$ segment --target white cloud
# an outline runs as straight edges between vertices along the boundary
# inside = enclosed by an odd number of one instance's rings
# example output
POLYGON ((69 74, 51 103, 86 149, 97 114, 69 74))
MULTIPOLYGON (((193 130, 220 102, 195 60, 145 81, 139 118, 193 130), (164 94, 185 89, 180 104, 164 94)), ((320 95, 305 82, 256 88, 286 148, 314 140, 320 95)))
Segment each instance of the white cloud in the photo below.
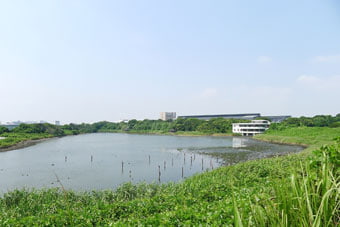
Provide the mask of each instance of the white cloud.
POLYGON ((298 85, 302 86, 302 87, 314 90, 321 90, 325 91, 330 90, 335 90, 333 89, 339 90, 338 88, 340 84, 340 75, 331 76, 327 77, 320 77, 308 75, 302 75, 298 77, 297 80, 298 85))
POLYGON ((257 59, 258 63, 259 63, 263 64, 268 63, 272 61, 272 58, 268 56, 259 56, 257 59))
POLYGON ((340 55, 330 55, 326 56, 318 56, 313 59, 317 62, 328 62, 332 63, 339 62, 340 64, 340 55))
POLYGON ((297 78, 297 82, 300 84, 305 85, 317 84, 317 83, 321 82, 321 79, 315 76, 302 75, 297 78))
POLYGON ((216 97, 218 92, 217 89, 213 88, 207 88, 201 93, 201 97, 203 98, 207 98, 216 97))

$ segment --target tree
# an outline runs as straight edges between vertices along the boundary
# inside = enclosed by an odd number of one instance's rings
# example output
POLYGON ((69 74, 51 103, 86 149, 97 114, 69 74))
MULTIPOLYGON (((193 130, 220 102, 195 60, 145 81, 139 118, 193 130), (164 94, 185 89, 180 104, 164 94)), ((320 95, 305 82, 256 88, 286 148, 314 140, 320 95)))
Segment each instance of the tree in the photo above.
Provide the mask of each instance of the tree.
POLYGON ((0 134, 2 134, 10 131, 9 130, 9 129, 5 127, 1 126, 0 127, 0 134))

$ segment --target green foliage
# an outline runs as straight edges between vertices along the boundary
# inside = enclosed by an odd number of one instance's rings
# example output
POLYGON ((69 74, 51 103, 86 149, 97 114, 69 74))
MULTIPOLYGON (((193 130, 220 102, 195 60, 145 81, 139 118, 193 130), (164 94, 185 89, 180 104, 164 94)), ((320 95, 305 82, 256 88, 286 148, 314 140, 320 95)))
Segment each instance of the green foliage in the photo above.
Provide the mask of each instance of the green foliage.
POLYGON ((319 149, 313 152, 313 155, 309 158, 311 162, 301 162, 299 167, 293 172, 289 178, 277 179, 273 182, 273 195, 269 200, 267 195, 261 195, 251 196, 252 201, 251 205, 251 214, 247 213, 242 215, 248 215, 248 225, 263 226, 295 226, 299 225, 304 226, 338 226, 340 219, 340 182, 339 165, 340 141, 338 138, 336 144, 323 146, 319 149))
MULTIPOLYGON (((79 134, 84 133, 107 132, 120 132, 143 133, 163 133, 186 132, 210 134, 220 133, 225 134, 232 134, 232 123, 245 122, 250 122, 247 120, 234 119, 214 118, 206 121, 206 120, 179 118, 180 119, 166 121, 158 120, 147 120, 147 119, 140 121, 134 119, 127 122, 122 122, 116 123, 103 121, 92 124, 71 124, 62 126, 61 129, 65 131, 65 134, 79 134)), ((288 128, 303 127, 338 127, 338 122, 340 122, 340 113, 337 116, 333 117, 329 115, 318 115, 311 118, 304 117, 296 118, 289 118, 281 123, 272 123, 269 131, 280 131, 288 128)))
POLYGON ((280 128, 299 127, 304 127, 302 126, 311 127, 329 127, 333 125, 333 127, 338 127, 336 122, 340 122, 340 114, 335 115, 337 116, 325 115, 317 115, 313 117, 304 117, 296 118, 292 117, 285 120, 281 123, 280 124, 280 128))
POLYGON ((1 126, 0 127, 0 135, 4 133, 9 132, 9 129, 5 127, 1 126))
POLYGON ((332 142, 334 138, 338 137, 340 134, 340 128, 318 127, 297 127, 293 128, 286 128, 279 130, 270 129, 265 132, 265 134, 256 135, 255 138, 271 142, 287 143, 305 145, 312 145, 315 149, 319 147, 324 144, 328 144, 332 142))
POLYGON ((54 136, 63 136, 64 134, 63 130, 59 127, 58 126, 46 123, 42 124, 21 124, 17 127, 12 130, 12 132, 17 133, 30 133, 32 134, 37 133, 45 133, 50 134, 54 136))
POLYGON ((340 172, 340 137, 334 139, 336 142, 336 144, 323 146, 319 149, 315 150, 311 159, 311 163, 310 163, 313 168, 321 168, 325 163, 329 163, 331 170, 335 172, 332 173, 336 175, 334 176, 339 176, 340 172))
POLYGON ((340 127, 340 121, 336 121, 338 122, 334 122, 329 125, 329 127, 336 128, 336 127, 340 127))
POLYGON ((0 141, 0 148, 7 148, 17 144, 21 142, 40 139, 53 137, 55 135, 53 135, 46 133, 17 133, 10 132, 6 133, 3 133, 2 136, 6 138, 1 140, 0 141))
POLYGON ((232 130, 232 123, 239 122, 249 122, 249 121, 230 119, 226 119, 220 118, 212 119, 208 121, 196 119, 188 119, 180 118, 176 120, 163 121, 161 120, 147 120, 138 121, 134 119, 127 122, 128 123, 122 122, 118 123, 108 122, 100 122, 92 124, 79 124, 81 125, 71 124, 62 126, 62 130, 67 130, 67 134, 74 134, 100 132, 119 132, 142 133, 164 133, 187 132, 192 132, 193 134, 200 133, 208 134, 219 133, 227 133, 231 134, 232 130))
POLYGON ((13 129, 10 131, 6 130, 6 131, 2 133, 2 136, 7 138, 0 140, 0 148, 7 148, 17 144, 21 142, 32 140, 36 140, 40 139, 66 135, 63 129, 59 126, 49 124, 45 123, 46 124, 21 124, 17 127, 13 129))

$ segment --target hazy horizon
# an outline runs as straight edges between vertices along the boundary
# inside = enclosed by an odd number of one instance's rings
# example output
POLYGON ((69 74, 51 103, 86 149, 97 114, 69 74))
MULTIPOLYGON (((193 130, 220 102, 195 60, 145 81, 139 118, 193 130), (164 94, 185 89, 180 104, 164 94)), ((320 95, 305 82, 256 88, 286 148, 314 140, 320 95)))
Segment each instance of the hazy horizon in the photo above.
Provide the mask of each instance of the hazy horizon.
MULTIPOLYGON (((95 121, 85 121, 81 122, 67 121, 61 121, 57 119, 55 120, 48 120, 50 121, 42 120, 35 120, 37 119, 31 120, 24 120, 20 119, 7 121, 0 121, 0 126, 1 124, 5 125, 8 123, 18 122, 18 121, 29 124, 31 123, 35 124, 36 123, 46 123, 55 124, 58 120, 60 125, 63 125, 72 123, 76 124, 89 123, 94 123, 103 121, 114 122, 119 122, 127 120, 136 120, 140 121, 145 120, 158 120, 160 119, 159 115, 158 117, 150 118, 139 118, 141 119, 133 118, 127 118, 115 120, 104 120, 106 119, 95 121)), ((299 116, 291 116, 294 117, 303 117, 301 116, 308 117, 312 117, 317 115, 301 115, 299 116)), ((262 114, 260 115, 264 117, 269 116, 274 116, 272 115, 266 115, 262 114)), ((243 113, 230 113, 233 114, 245 114, 243 113)), ((216 114, 215 114, 214 113, 210 115, 220 115, 218 113, 216 114)), ((200 114, 189 114, 192 115, 202 115, 200 114)), ((322 115, 332 115, 330 114, 319 114, 322 115)), ((230 114, 228 113, 219 113, 222 114, 230 114)), ((186 116, 184 115, 177 115, 180 116, 186 116)), ((335 114, 331 116, 335 116, 337 114, 335 114)), ((281 115, 285 115, 283 114, 278 114, 281 115)))
POLYGON ((184 1, 149 1, 145 2, 131 1, 20 1, 15 0, 0 2, 0 122, 17 121, 41 121, 70 123, 113 121, 124 119, 159 119, 159 112, 175 112, 180 115, 259 113, 266 115, 312 116, 320 114, 335 115, 339 113, 340 81, 340 2, 333 0, 291 1, 184 1))

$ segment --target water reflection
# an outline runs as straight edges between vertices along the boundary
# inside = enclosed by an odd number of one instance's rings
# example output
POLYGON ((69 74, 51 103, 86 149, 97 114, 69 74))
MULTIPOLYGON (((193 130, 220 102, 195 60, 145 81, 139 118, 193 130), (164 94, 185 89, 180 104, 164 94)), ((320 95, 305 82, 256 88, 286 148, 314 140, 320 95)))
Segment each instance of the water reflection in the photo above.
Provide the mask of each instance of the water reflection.
POLYGON ((232 140, 232 147, 235 148, 239 148, 247 146, 244 144, 245 139, 240 137, 233 137, 232 140))

